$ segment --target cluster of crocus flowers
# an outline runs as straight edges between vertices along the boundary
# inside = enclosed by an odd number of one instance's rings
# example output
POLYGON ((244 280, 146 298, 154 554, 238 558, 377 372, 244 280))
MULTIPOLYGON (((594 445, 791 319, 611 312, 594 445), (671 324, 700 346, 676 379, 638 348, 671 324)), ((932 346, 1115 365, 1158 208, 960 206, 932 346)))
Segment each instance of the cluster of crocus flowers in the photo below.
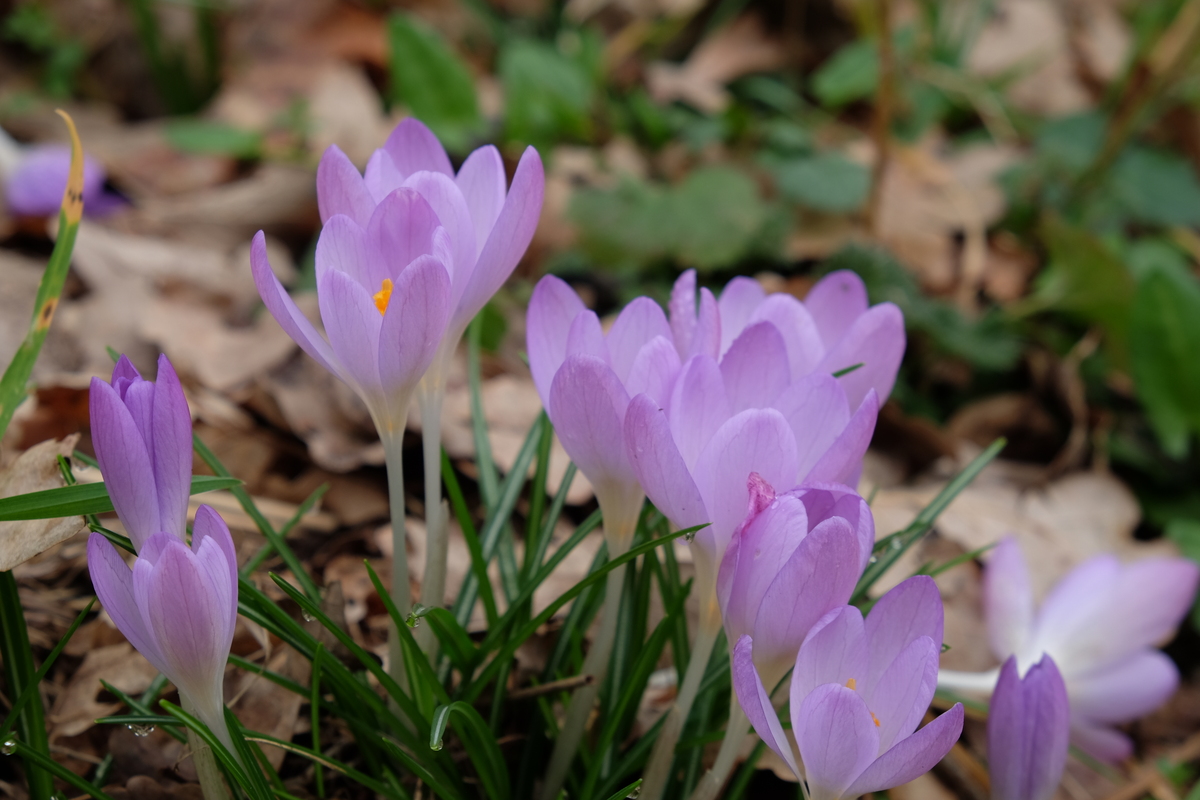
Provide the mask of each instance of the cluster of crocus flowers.
MULTIPOLYGON (((1097 556, 1079 565, 1056 585, 1036 611, 1029 571, 1016 539, 1008 537, 994 549, 985 574, 984 597, 990 644, 999 659, 1014 657, 1022 675, 1046 654, 1052 658, 1062 676, 1070 703, 1071 742, 1098 759, 1115 763, 1132 753, 1131 740, 1112 726, 1139 718, 1162 704, 1177 688, 1180 674, 1172 661, 1154 647, 1169 637, 1193 603, 1200 571, 1194 563, 1180 558, 1151 558, 1125 565, 1110 555, 1097 556)), ((983 673, 940 672, 939 685, 950 690, 988 694, 996 687, 999 671, 983 673)))
POLYGON ((809 800, 839 800, 884 790, 910 781, 932 768, 958 740, 964 720, 961 703, 917 730, 934 694, 943 630, 943 607, 932 579, 920 575, 903 582, 882 597, 864 620, 859 609, 846 605, 829 612, 812 627, 796 653, 790 686, 790 716, 799 760, 780 723, 754 658, 757 646, 752 636, 741 636, 733 651, 733 684, 738 699, 761 738, 806 785, 809 800))
POLYGON ((1003 665, 989 708, 987 729, 988 739, 988 760, 992 800, 1050 800, 1055 794, 1065 767, 1069 746, 1070 713, 1065 683, 1052 658, 1045 655, 1021 677, 1016 657, 1012 656, 1003 665))
POLYGON ((199 717, 228 748, 233 747, 224 717, 223 679, 237 617, 238 580, 236 556, 230 531, 216 511, 205 505, 198 508, 189 545, 187 538, 187 513, 192 457, 191 421, 186 400, 171 363, 164 356, 159 359, 157 381, 145 381, 124 356, 114 368, 111 384, 95 377, 90 386, 90 411, 93 443, 108 493, 137 554, 132 570, 106 536, 92 532, 88 544, 88 565, 95 591, 106 611, 129 642, 177 687, 185 706, 199 717))

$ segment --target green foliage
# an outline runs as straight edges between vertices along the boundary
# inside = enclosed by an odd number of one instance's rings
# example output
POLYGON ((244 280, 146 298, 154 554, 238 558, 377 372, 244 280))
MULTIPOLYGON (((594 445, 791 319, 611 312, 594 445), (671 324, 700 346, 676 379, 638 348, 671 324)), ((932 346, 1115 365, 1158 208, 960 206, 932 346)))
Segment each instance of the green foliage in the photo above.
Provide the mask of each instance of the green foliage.
MULTIPOLYGON (((68 486, 0 499, 0 521, 44 519, 80 515, 100 514, 112 511, 113 506, 103 483, 93 483, 68 486)), ((191 494, 195 494, 240 486, 242 481, 234 478, 203 476, 195 476, 192 480, 191 494)))
POLYGON ((871 96, 875 91, 879 78, 879 60, 877 43, 870 39, 859 39, 845 46, 824 62, 812 77, 811 86, 813 93, 823 105, 835 108, 871 96))
POLYGON ((563 54, 557 47, 531 39, 515 38, 506 45, 500 54, 498 70, 505 92, 505 136, 509 140, 547 148, 559 140, 588 140, 592 132, 591 113, 594 100, 594 85, 592 77, 582 63, 563 54))
POLYGON ((245 130, 224 123, 199 119, 181 119, 172 121, 164 127, 164 134, 169 144, 181 152, 221 155, 242 159, 256 159, 262 156, 263 138, 261 133, 245 130))
POLYGON ((35 3, 25 3, 18 6, 9 13, 0 29, 0 35, 5 40, 18 43, 44 58, 42 73, 42 85, 48 95, 58 98, 68 98, 74 93, 78 73, 86 58, 86 52, 80 42, 64 35, 43 6, 35 3))
POLYGON ((472 74, 469 68, 436 31, 407 14, 396 12, 389 19, 391 102, 404 106, 432 129, 450 151, 464 152, 479 133, 482 125, 472 74))
POLYGON ((200 110, 216 92, 220 83, 220 56, 216 6, 206 2, 192 4, 196 35, 195 42, 172 42, 164 33, 155 9, 157 0, 127 0, 134 19, 135 28, 159 96, 171 114, 189 114, 200 110))
POLYGON ((1133 221, 1150 225, 1168 226, 1200 224, 1200 185, 1190 164, 1186 159, 1164 151, 1133 147, 1123 154, 1113 166, 1110 180, 1114 195, 1133 221))
POLYGON ((803 156, 783 161, 775 168, 775 181, 783 196, 811 209, 833 213, 847 213, 859 210, 869 194, 871 175, 867 168, 836 153, 825 153, 811 156, 803 156))

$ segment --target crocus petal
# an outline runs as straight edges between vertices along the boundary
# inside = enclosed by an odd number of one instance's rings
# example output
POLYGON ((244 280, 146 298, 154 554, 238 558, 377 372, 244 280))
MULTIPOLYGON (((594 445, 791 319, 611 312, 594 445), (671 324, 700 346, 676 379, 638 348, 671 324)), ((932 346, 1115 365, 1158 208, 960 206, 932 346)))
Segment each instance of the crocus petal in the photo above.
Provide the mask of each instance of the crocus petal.
POLYGON ((192 429, 190 413, 179 379, 168 358, 164 354, 159 356, 157 376, 154 384, 153 423, 154 434, 150 449, 159 509, 159 530, 175 533, 182 538, 186 529, 187 511, 192 470, 192 429))
POLYGON ((732 414, 723 378, 715 360, 706 356, 697 356, 685 362, 673 389, 668 413, 671 429, 682 456, 689 469, 693 468, 702 450, 719 428, 732 414))
POLYGON ((460 169, 455 181, 466 201, 474 228, 476 245, 481 251, 498 217, 506 199, 506 177, 503 161, 497 148, 491 144, 477 149, 470 154, 460 169))
POLYGON ((994 654, 1001 659, 1024 651, 1033 626, 1033 594, 1030 576, 1020 546, 1014 536, 1003 538, 992 551, 984 574, 983 597, 989 640, 994 654))
MULTIPOLYGON (((50 216, 58 212, 68 182, 71 160, 70 146, 51 144, 34 146, 27 149, 6 180, 3 187, 10 212, 16 215, 37 216, 50 216)), ((99 212, 111 210, 112 197, 104 192, 105 170, 93 157, 84 154, 84 212, 89 216, 97 216, 99 212)))
POLYGON ((808 476, 845 429, 851 417, 851 411, 840 383, 828 374, 814 373, 797 380, 781 394, 772 405, 784 415, 795 435, 798 460, 798 476, 808 476))
POLYGON ((587 309, 579 297, 563 280, 548 274, 538 282, 530 299, 526 320, 527 351, 533 380, 544 405, 548 405, 550 386, 555 374, 567 356, 567 334, 575 317, 587 309))
POLYGON ((732 278, 722 291, 718 300, 718 306, 721 322, 721 355, 725 353, 734 340, 749 323, 751 316, 757 308, 766 298, 766 293, 757 280, 743 276, 732 278))
POLYGON ((540 216, 544 193, 544 174, 542 162, 536 150, 530 146, 522 155, 502 209, 480 253, 470 282, 459 303, 454 317, 463 325, 475 315, 509 277, 530 244, 540 216))
POLYGON ((378 364, 379 337, 382 318, 370 294, 345 274, 337 271, 329 271, 318 283, 318 298, 321 315, 330 340, 330 344, 345 372, 344 378, 361 393, 377 400, 380 389, 380 378, 378 364))
POLYGON ((251 255, 252 274, 258 292, 268 310, 284 330, 306 353, 334 375, 343 377, 343 373, 331 347, 298 308, 274 274, 269 264, 263 232, 259 231, 252 240, 251 255))
POLYGON ((872 438, 878 417, 879 405, 878 397, 873 389, 868 391, 865 398, 836 440, 820 458, 807 475, 801 477, 804 482, 826 482, 843 483, 852 488, 857 486, 862 468, 862 460, 872 438))
POLYGON ((668 306, 670 324, 681 361, 686 361, 692 356, 692 342, 697 324, 696 303, 696 270, 687 270, 682 273, 673 286, 668 306))
POLYGON ((755 667, 753 657, 753 643, 750 636, 742 636, 735 645, 732 658, 732 681, 739 703, 753 727, 765 744, 784 760, 799 779, 800 773, 792 749, 761 679, 755 667))
POLYGON ((797 653, 790 688, 791 709, 797 709, 810 694, 820 686, 831 683, 845 686, 852 678, 856 683, 866 677, 869 655, 868 642, 861 613, 855 607, 843 606, 827 613, 813 625, 797 653))
POLYGON ((871 662, 869 672, 865 677, 867 686, 874 686, 888 667, 911 642, 923 636, 929 637, 939 651, 943 641, 944 621, 943 605, 936 584, 930 576, 918 575, 905 580, 883 595, 871 610, 866 619, 866 631, 871 644, 871 662))
POLYGON ((905 349, 905 333, 903 315, 893 303, 882 303, 871 308, 857 319, 844 336, 826 354, 815 370, 832 373, 844 370, 859 363, 863 365, 839 378, 845 388, 850 405, 857 406, 872 389, 884 400, 890 395, 905 349))
POLYGON ((773 409, 749 409, 733 417, 718 429, 698 458, 693 473, 695 484, 704 499, 712 525, 697 534, 696 541, 707 547, 714 560, 714 567, 718 564, 731 535, 744 515, 749 497, 746 482, 751 473, 756 473, 773 486, 785 486, 796 479, 796 458, 794 438, 781 414, 773 409))
POLYGON ((715 359, 719 355, 721 339, 721 323, 716 300, 711 291, 703 287, 700 291, 699 312, 691 343, 691 355, 705 354, 715 359))
POLYGON ((94 532, 89 535, 87 550, 89 571, 96 595, 116 626, 131 644, 161 672, 164 663, 156 642, 145 626, 133 595, 133 573, 121 557, 112 543, 99 533, 94 532))
POLYGON ((707 509, 673 438, 663 410, 645 394, 633 398, 627 408, 624 427, 624 439, 628 457, 642 487, 650 501, 679 529, 690 527, 708 522, 707 509))
POLYGON ((610 363, 609 351, 599 319, 593 311, 585 310, 574 318, 566 338, 566 350, 569 355, 584 354, 594 356, 603 360, 606 364, 610 363))
POLYGON ((403 185, 417 191, 426 201, 433 210, 440 224, 447 232, 453 256, 451 273, 453 277, 454 297, 461 297, 470 282, 476 262, 477 254, 473 222, 464 197, 453 179, 436 172, 421 171, 409 176, 403 185))
MULTIPOLYGON (((319 281, 330 269, 342 272, 373 294, 381 290, 384 279, 391 279, 393 275, 375 237, 349 217, 341 214, 329 218, 319 236, 315 252, 315 274, 319 281)), ((396 204, 390 200, 380 206, 388 216, 396 204)), ((396 252, 398 243, 389 235, 385 244, 391 248, 390 252, 396 252)), ((426 247, 430 237, 426 236, 426 247)), ((395 227, 403 227, 399 222, 395 227)))
POLYGON ((630 397, 645 393, 660 406, 667 406, 676 379, 681 367, 678 355, 672 342, 667 337, 657 336, 645 344, 638 352, 630 368, 625 384, 630 397))
POLYGON ((229 605, 229 621, 230 631, 236 623, 238 574, 236 550, 228 527, 220 516, 211 506, 204 504, 198 507, 193 527, 192 550, 198 553, 205 540, 210 539, 217 545, 223 556, 223 563, 228 573, 232 601, 229 605))
POLYGON ((1024 678, 1020 678, 1016 658, 1011 656, 1001 669, 997 686, 993 694, 988 716, 989 766, 992 778, 992 793, 995 800, 1049 800, 1054 794, 1061 779, 1067 756, 1070 717, 1065 684, 1053 661, 1046 657, 1030 668, 1024 678))
POLYGON ((122 354, 117 361, 114 366, 111 379, 111 383, 121 394, 119 383, 123 381, 127 384, 143 378, 126 355, 122 354))
POLYGON ((793 380, 812 371, 824 356, 825 349, 815 325, 806 307, 792 296, 784 294, 776 294, 767 298, 756 310, 751 318, 751 323, 762 321, 770 322, 778 328, 785 343, 793 380))
POLYGON ((648 297, 639 297, 630 302, 619 314, 607 336, 608 349, 611 359, 612 369, 620 380, 626 381, 635 359, 645 344, 657 337, 670 338, 671 331, 665 315, 660 306, 648 297))
POLYGON ((389 399, 390 417, 398 426, 407 414, 409 394, 427 370, 438 349, 450 311, 450 279, 444 265, 432 256, 421 256, 397 277, 379 332, 379 378, 384 391, 394 396, 389 399))
POLYGON ((392 192, 403 186, 405 177, 396 166, 394 161, 386 151, 379 149, 374 152, 368 161, 363 176, 363 181, 374 203, 379 203, 392 192))
POLYGON ((855 491, 841 484, 820 484, 806 483, 798 495, 806 507, 810 519, 822 519, 830 517, 841 517, 852 525, 859 545, 861 562, 859 568, 860 572, 865 569, 870 558, 875 541, 875 528, 872 514, 868 505, 855 491))
POLYGON ((433 253, 435 232, 441 225, 441 220, 424 196, 411 186, 404 186, 390 193, 377 206, 366 227, 366 238, 370 245, 367 250, 368 257, 376 254, 384 260, 381 266, 363 272, 363 279, 358 281, 372 294, 379 291, 383 278, 395 279, 417 257, 433 253))
POLYGON ((1105 622, 1113 626, 1109 629, 1110 637, 1123 641, 1124 647, 1110 641, 1112 655, 1131 649, 1157 645, 1171 635, 1191 607, 1200 577, 1200 567, 1195 562, 1180 558, 1149 558, 1124 566, 1115 587, 1111 588, 1114 612, 1105 622))
POLYGON ((963 706, 957 702, 953 707, 912 735, 898 742, 869 766, 851 785, 846 793, 846 797, 857 797, 868 793, 880 791, 910 782, 933 768, 949 751, 957 741, 962 731, 964 717, 963 706))
POLYGON ((1071 722, 1070 735, 1070 743, 1093 757, 1105 763, 1116 764, 1129 758, 1133 752, 1133 744, 1131 739, 1121 732, 1109 727, 1074 717, 1071 722))
POLYGON ((927 636, 921 636, 908 644, 882 673, 875 684, 866 683, 861 687, 864 700, 875 715, 879 725, 881 755, 897 741, 910 735, 916 730, 936 691, 939 654, 939 647, 927 636))
POLYGON ((1145 715, 1159 707, 1168 700, 1178 687, 1180 674, 1173 661, 1159 650, 1142 650, 1123 660, 1088 673, 1072 677, 1069 688, 1072 710, 1085 718, 1100 723, 1125 723, 1145 715))
POLYGON ((804 303, 814 322, 826 349, 833 348, 846 334, 855 321, 868 310, 868 299, 865 285, 857 274, 848 270, 839 270, 826 275, 811 288, 806 297, 804 303))
POLYGON ((318 166, 316 179, 319 214, 323 224, 336 215, 346 215, 360 226, 365 227, 375 207, 375 202, 365 184, 363 177, 342 150, 335 145, 330 145, 324 153, 318 166))
POLYGON ((557 433, 567 453, 594 485, 619 483, 628 484, 636 482, 624 447, 623 424, 629 398, 622 383, 604 361, 589 355, 573 355, 568 357, 556 375, 551 388, 549 409, 557 433))
POLYGON ((811 800, 839 800, 847 795, 846 789, 876 760, 879 740, 878 730, 865 703, 856 691, 839 684, 826 684, 817 688, 805 698, 798 710, 793 710, 793 728, 799 749, 811 800))
POLYGON ((735 340, 719 364, 732 411, 736 413, 749 408, 764 408, 772 405, 790 384, 790 370, 786 345, 778 329, 768 321, 751 325, 735 340))
POLYGON ((154 439, 153 421, 154 413, 153 407, 154 403, 155 387, 154 383, 146 380, 139 380, 126 386, 122 395, 122 399, 153 462, 153 453, 151 449, 154 439))
POLYGON ((449 158, 437 137, 421 122, 415 118, 409 117, 400 122, 388 137, 383 148, 391 157, 397 168, 406 177, 420 171, 432 171, 441 173, 450 178, 455 177, 449 158))
POLYGON ((99 378, 93 378, 90 386, 89 401, 93 444, 107 490, 115 508, 137 550, 141 550, 144 543, 158 528, 160 516, 157 494, 153 491, 154 477, 151 456, 137 426, 125 405, 112 387, 99 378))

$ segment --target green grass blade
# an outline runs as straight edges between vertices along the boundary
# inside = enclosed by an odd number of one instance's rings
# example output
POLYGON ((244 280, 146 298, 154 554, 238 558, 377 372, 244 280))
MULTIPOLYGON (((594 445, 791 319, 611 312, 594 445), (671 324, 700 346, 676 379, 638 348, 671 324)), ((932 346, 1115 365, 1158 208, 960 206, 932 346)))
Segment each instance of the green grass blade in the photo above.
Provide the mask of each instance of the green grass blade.
MULTIPOLYGON (((20 697, 28 694, 23 710, 17 716, 18 737, 32 750, 49 758, 49 744, 45 724, 43 703, 38 683, 22 607, 16 581, 10 571, 0 572, 0 658, 3 662, 5 680, 10 696, 20 697)), ((25 758, 25 773, 31 797, 49 797, 53 790, 53 779, 42 767, 40 760, 33 758, 25 758)))
MULTIPOLYGON (((86 780, 80 777, 41 752, 20 741, 16 741, 14 752, 28 763, 34 763, 41 769, 50 773, 96 800, 113 800, 112 797, 86 780)), ((46 793, 43 797, 52 798, 52 793, 46 793)))
MULTIPOLYGON (((0 521, 46 519, 71 516, 97 514, 113 511, 113 505, 104 483, 88 483, 71 485, 0 499, 0 521)), ((242 485, 240 480, 230 477, 194 476, 192 482, 190 493, 194 495, 217 490, 234 488, 242 485)))
POLYGON ((486 796, 491 800, 507 800, 510 796, 509 774, 504 759, 488 724, 474 707, 461 701, 440 706, 435 710, 431 726, 430 749, 441 750, 444 732, 452 714, 457 715, 463 724, 458 727, 459 735, 478 774, 486 796))
POLYGON ((635 796, 635 791, 642 785, 642 779, 639 779, 610 795, 609 800, 623 800, 630 797, 635 796))
POLYGON ((481 595, 489 628, 495 627, 498 616, 495 595, 487 570, 487 562, 468 508, 456 476, 450 463, 448 455, 443 448, 441 462, 443 479, 471 557, 471 568, 477 584, 481 589, 481 595))

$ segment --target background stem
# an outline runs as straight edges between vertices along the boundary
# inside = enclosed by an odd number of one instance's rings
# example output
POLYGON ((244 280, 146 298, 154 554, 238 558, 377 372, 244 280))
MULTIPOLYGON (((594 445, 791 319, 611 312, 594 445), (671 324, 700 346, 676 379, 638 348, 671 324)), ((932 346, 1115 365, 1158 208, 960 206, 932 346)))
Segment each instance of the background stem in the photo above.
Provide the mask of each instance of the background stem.
MULTIPOLYGON (((419 391, 418 398, 421 416, 425 494, 426 556, 420 599, 421 604, 429 608, 443 607, 447 568, 448 538, 448 514, 443 513, 441 474, 441 418, 445 392, 444 384, 440 383, 429 392, 419 391)), ((432 658, 435 654, 436 640, 431 626, 422 626, 416 630, 415 637, 422 650, 432 658)))
MULTIPOLYGON (((412 609, 412 604, 407 557, 407 542, 405 522, 405 502, 403 464, 403 441, 404 423, 400 422, 396 431, 379 430, 384 448, 388 479, 393 548, 391 579, 391 595, 402 619, 406 619, 412 609)), ((389 638, 389 673, 404 690, 408 688, 404 667, 399 631, 392 629, 389 638)))
POLYGON ((738 700, 735 692, 731 692, 730 709, 725 736, 713 766, 709 769, 692 795, 690 800, 716 800, 736 763, 741 746, 750 727, 749 721, 738 700))

